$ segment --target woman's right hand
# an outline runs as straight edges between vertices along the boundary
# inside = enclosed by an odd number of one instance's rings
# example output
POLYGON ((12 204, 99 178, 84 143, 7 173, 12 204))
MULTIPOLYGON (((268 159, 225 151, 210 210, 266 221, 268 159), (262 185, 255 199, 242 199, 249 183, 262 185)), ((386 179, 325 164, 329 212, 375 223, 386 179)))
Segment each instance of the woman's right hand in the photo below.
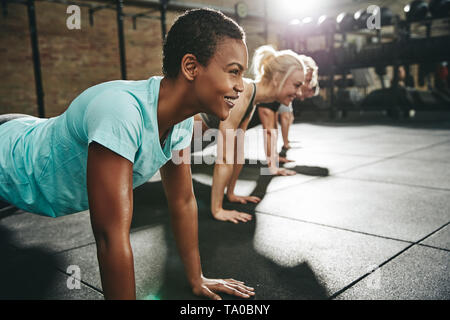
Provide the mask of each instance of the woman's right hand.
POLYGON ((240 222, 247 222, 251 220, 252 220, 252 215, 234 210, 226 210, 222 208, 213 213, 214 218, 221 221, 228 221, 232 222, 236 224, 240 222))
POLYGON ((222 292, 242 298, 249 298, 255 296, 254 288, 246 286, 243 282, 232 279, 209 279, 202 276, 201 278, 201 282, 193 285, 193 294, 200 296, 204 296, 214 300, 223 300, 217 293, 222 292))

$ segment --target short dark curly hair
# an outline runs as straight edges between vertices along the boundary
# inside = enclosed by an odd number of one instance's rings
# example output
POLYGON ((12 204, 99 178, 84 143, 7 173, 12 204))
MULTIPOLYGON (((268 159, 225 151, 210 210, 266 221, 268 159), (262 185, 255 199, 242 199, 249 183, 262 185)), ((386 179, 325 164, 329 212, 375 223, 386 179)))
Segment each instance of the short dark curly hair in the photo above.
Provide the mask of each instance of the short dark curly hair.
POLYGON ((195 55, 200 64, 206 66, 216 50, 217 43, 225 37, 241 40, 245 41, 245 32, 235 21, 218 11, 207 8, 197 9, 189 10, 177 18, 168 33, 164 42, 163 49, 163 75, 169 78, 176 78, 179 72, 181 60, 184 55, 189 53, 195 55))

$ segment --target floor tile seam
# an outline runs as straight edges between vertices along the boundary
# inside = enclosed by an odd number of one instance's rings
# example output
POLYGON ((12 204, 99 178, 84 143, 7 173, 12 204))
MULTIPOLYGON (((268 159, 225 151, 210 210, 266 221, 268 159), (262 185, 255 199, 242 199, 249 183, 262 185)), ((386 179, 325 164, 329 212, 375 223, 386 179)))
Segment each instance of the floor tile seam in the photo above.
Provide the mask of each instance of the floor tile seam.
POLYGON ((398 186, 410 187, 415 188, 431 190, 438 191, 450 192, 450 188, 444 188, 428 186, 403 183, 392 181, 388 181, 375 179, 363 178, 351 177, 340 175, 340 173, 338 173, 332 177, 340 179, 359 181, 364 182, 370 182, 386 184, 398 186))
POLYGON ((14 207, 13 205, 9 205, 7 206, 6 206, 0 209, 0 215, 4 212, 8 211, 15 208, 14 207))
POLYGON ((424 150, 435 147, 440 145, 445 144, 450 142, 450 139, 446 138, 446 139, 440 142, 435 143, 425 146, 413 149, 413 150, 403 152, 399 154, 395 155, 389 158, 394 158, 396 157, 403 156, 403 155, 415 152, 424 150))
POLYGON ((6 210, 0 211, 0 224, 3 218, 4 219, 5 219, 11 216, 15 216, 20 215, 28 213, 18 208, 14 208, 14 206, 9 206, 9 207, 3 209, 8 209, 6 210), (11 210, 15 210, 11 212, 7 212, 10 210, 11 210))
POLYGON ((300 219, 291 217, 283 216, 278 215, 258 210, 254 213, 261 214, 271 216, 279 218, 307 224, 311 224, 319 226, 333 229, 343 231, 354 233, 362 235, 374 237, 383 239, 388 240, 401 242, 410 244, 414 244, 416 242, 407 240, 390 237, 365 232, 341 227, 317 222, 300 219))
MULTIPOLYGON (((58 251, 52 252, 51 255, 55 255, 63 254, 69 252, 73 250, 76 250, 93 245, 96 245, 96 242, 94 241, 74 247, 65 249, 58 251)), ((148 225, 143 226, 135 228, 134 227, 131 231, 130 229, 130 235, 132 234, 141 232, 146 230, 149 229, 155 225, 156 224, 150 224, 148 225)))
MULTIPOLYGON (((402 129, 406 127, 397 127, 393 128, 391 127, 384 132, 380 134, 384 136, 386 135, 390 135, 395 134, 393 135, 411 136, 411 133, 405 132, 399 132, 395 129, 402 129)), ((346 138, 353 139, 357 139, 361 138, 372 137, 376 134, 378 134, 379 129, 386 129, 384 125, 374 125, 383 128, 373 128, 369 129, 369 132, 368 132, 362 136, 356 137, 348 137, 346 138)), ((423 133, 424 133, 428 136, 432 137, 436 137, 443 136, 444 139, 446 136, 446 134, 438 134, 433 132, 421 132, 416 135, 423 136, 423 133)), ((310 137, 316 137, 321 134, 319 133, 311 135, 307 135, 310 137)), ((302 129, 303 128, 294 129, 294 131, 297 132, 301 133, 302 129)), ((344 126, 346 127, 339 127, 342 128, 356 128, 353 126, 354 127, 348 126, 344 126)), ((450 133, 450 130, 442 129, 442 131, 449 131, 450 133)), ((416 129, 420 129, 422 128, 418 128, 416 129)), ((405 128, 408 129, 408 127, 405 128)), ((280 128, 279 131, 281 130, 280 128)), ((340 138, 335 138, 338 139, 340 138)))
POLYGON ((450 252, 450 249, 439 247, 431 245, 419 243, 418 246, 421 246, 430 248, 442 251, 450 252))
POLYGON ((325 155, 340 156, 356 157, 363 158, 369 158, 374 159, 372 158, 377 158, 377 160, 384 159, 385 157, 367 154, 358 154, 348 153, 338 152, 326 151, 322 151, 306 148, 297 148, 291 151, 293 151, 303 149, 304 151, 308 151, 311 154, 322 155, 327 154, 325 155))
MULTIPOLYGON (((361 139, 366 139, 372 137, 373 137, 374 133, 369 133, 369 134, 361 136, 355 137, 357 136, 353 137, 335 138, 335 140, 328 140, 328 142, 333 143, 341 142, 346 141, 351 141, 361 139)), ((314 138, 314 136, 310 136, 313 138, 314 138)), ((281 130, 280 131, 281 133, 281 130)))
MULTIPOLYGON (((315 150, 304 147, 293 147, 291 151, 293 152, 297 152, 298 150, 307 151, 311 154, 312 153, 318 155, 324 155, 324 154, 333 156, 337 155, 338 156, 347 156, 352 157, 367 158, 374 159, 372 158, 377 158, 377 160, 384 159, 384 157, 377 156, 364 154, 355 154, 338 152, 322 151, 315 150)), ((246 156, 245 159, 245 163, 243 163, 244 167, 247 165, 252 165, 259 164, 266 165, 266 159, 255 158, 250 156, 246 156), (252 161, 252 163, 249 162, 252 161)), ((198 165, 200 166, 205 164, 199 163, 201 164, 195 164, 193 165, 198 165)))
POLYGON ((266 194, 273 194, 290 188, 309 183, 310 182, 315 181, 319 179, 330 178, 342 178, 341 174, 357 169, 358 169, 365 166, 372 165, 385 160, 387 158, 381 158, 374 161, 370 162, 366 164, 358 165, 354 167, 340 171, 337 171, 333 174, 326 176, 313 177, 310 179, 284 187, 271 191, 266 192, 266 194))
POLYGON ((54 266, 58 272, 59 272, 69 277, 73 277, 81 283, 86 286, 100 294, 103 295, 103 291, 95 286, 80 278, 80 279, 74 277, 73 274, 70 274, 63 270, 58 266, 54 266))
POLYGON ((447 226, 450 222, 447 222, 447 223, 435 230, 430 233, 419 240, 411 244, 405 248, 401 250, 396 254, 389 258, 379 265, 373 270, 370 271, 366 273, 343 288, 339 290, 330 296, 329 299, 330 300, 334 299, 367 277, 375 271, 382 268, 384 266, 398 257, 413 247, 416 246, 420 245, 420 243, 447 226))
POLYGON ((381 268, 391 261, 393 260, 414 246, 415 246, 415 243, 411 243, 411 244, 401 250, 380 264, 373 270, 369 271, 353 281, 349 284, 345 286, 341 289, 332 294, 329 298, 329 300, 333 300, 334 299, 346 291, 350 289, 358 283, 363 280, 371 274, 376 270, 381 268))
MULTIPOLYGON (((416 185, 398 183, 379 180, 367 179, 348 177, 341 175, 353 170, 365 166, 363 165, 360 166, 356 166, 350 169, 346 169, 341 171, 337 171, 331 175, 325 176, 321 176, 311 177, 310 179, 296 183, 270 191, 266 191, 265 194, 275 194, 286 190, 292 188, 302 185, 317 181, 319 179, 333 178, 342 179, 370 182, 382 183, 394 185, 409 187, 421 188, 426 189, 444 191, 450 191, 450 189, 435 187, 416 185)), ((374 164, 374 162, 370 164, 374 164)))
POLYGON ((57 251, 51 253, 52 256, 56 256, 62 254, 67 253, 71 251, 81 249, 85 247, 92 246, 90 245, 94 245, 97 243, 94 241, 90 241, 92 242, 88 242, 88 243, 73 247, 64 249, 57 251))
MULTIPOLYGON (((374 135, 377 135, 378 137, 383 136, 390 135, 394 135, 398 136, 398 135, 395 131, 391 132, 387 131, 389 132, 384 132, 380 134, 379 134, 376 132, 369 133, 366 135, 361 136, 357 137, 349 137, 341 139, 338 138, 334 141, 331 142, 347 141, 362 140, 374 137, 374 135)), ((442 137, 442 139, 447 139, 447 137, 442 137)), ((403 136, 411 136, 407 134, 406 134, 403 136)), ((389 141, 385 141, 388 143, 389 143, 389 141)))
POLYGON ((440 160, 421 159, 408 157, 400 157, 399 159, 411 160, 418 161, 428 162, 431 161, 434 163, 445 164, 450 164, 450 161, 440 160))
POLYGON ((450 140, 445 140, 445 141, 430 145, 403 152, 393 155, 385 157, 382 157, 378 159, 371 162, 347 169, 339 173, 344 173, 357 169, 364 167, 369 166, 389 160, 397 158, 401 158, 404 155, 410 153, 419 151, 436 146, 441 144, 450 142, 450 140))
MULTIPOLYGON (((442 143, 448 143, 450 140, 446 140, 446 141, 435 144, 417 148, 412 150, 410 150, 396 154, 391 155, 387 156, 379 156, 371 154, 359 154, 355 153, 337 152, 323 151, 311 148, 299 148, 312 153, 319 154, 328 154, 332 155, 345 156, 365 158, 376 158, 378 159, 374 161, 382 161, 397 158, 397 157, 401 158, 404 154, 408 154, 414 152, 420 151, 423 149, 430 148, 442 143)), ((405 157, 405 159, 416 160, 420 161, 420 159, 416 159, 408 158, 405 157)), ((372 163, 368 163, 369 166, 372 163)), ((446 163, 448 162, 440 161, 446 163)))

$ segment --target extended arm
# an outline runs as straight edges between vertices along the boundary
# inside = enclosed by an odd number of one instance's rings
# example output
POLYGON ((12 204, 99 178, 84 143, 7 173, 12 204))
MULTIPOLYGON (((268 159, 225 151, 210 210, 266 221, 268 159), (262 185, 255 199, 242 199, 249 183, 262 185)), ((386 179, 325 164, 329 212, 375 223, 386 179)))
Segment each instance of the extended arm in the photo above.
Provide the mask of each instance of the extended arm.
POLYGON ((230 221, 237 224, 239 221, 246 222, 252 218, 252 215, 234 210, 225 210, 223 207, 224 192, 227 185, 235 184, 241 168, 236 168, 236 154, 235 150, 236 138, 235 139, 236 129, 231 122, 226 121, 220 123, 220 133, 217 145, 217 156, 214 168, 211 199, 211 211, 215 219, 223 221, 230 221), (234 183, 232 180, 234 174, 234 183))
POLYGON ((255 196, 239 196, 234 193, 234 191, 238 178, 243 167, 244 159, 245 161, 244 152, 244 142, 245 140, 243 134, 247 128, 248 123, 250 119, 247 119, 241 127, 242 131, 242 136, 239 140, 237 136, 235 139, 234 162, 233 170, 230 181, 227 186, 227 197, 230 202, 235 202, 244 204, 248 202, 258 203, 260 200, 260 198, 255 196))
POLYGON ((87 184, 91 222, 97 248, 97 254, 103 291, 105 299, 136 299, 133 257, 129 235, 133 209, 132 182, 132 173, 133 163, 97 143, 93 142, 89 146, 87 168, 87 184))
MULTIPOLYGON (((160 169, 160 171, 171 215, 171 220, 177 246, 186 271, 187 278, 195 294, 204 296, 214 299, 221 299, 215 292, 223 292, 246 298, 253 294, 252 288, 247 287, 241 282, 231 279, 224 280, 218 279, 208 279, 203 276, 201 266, 198 245, 198 228, 197 205, 193 190, 190 165, 183 163, 177 165, 170 161, 160 169)), ((189 152, 189 148, 182 151, 182 153, 189 152)))

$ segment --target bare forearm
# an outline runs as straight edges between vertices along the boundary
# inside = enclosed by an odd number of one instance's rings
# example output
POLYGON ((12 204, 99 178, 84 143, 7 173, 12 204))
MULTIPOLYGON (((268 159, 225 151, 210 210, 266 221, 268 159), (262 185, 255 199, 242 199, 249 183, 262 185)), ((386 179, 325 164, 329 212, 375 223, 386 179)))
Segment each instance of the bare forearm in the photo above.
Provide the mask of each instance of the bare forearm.
POLYGON ((97 254, 103 290, 105 299, 136 299, 135 288, 135 282, 133 256, 130 244, 126 239, 122 240, 118 239, 112 240, 107 240, 103 239, 97 239, 97 254))
POLYGON ((179 204, 181 203, 169 205, 171 214, 172 227, 180 256, 184 265, 188 281, 193 286, 201 280, 202 274, 199 250, 198 247, 198 228, 197 205, 194 197, 185 203, 179 204))
POLYGON ((230 179, 230 181, 227 187, 227 195, 231 195, 234 194, 234 191, 238 178, 243 167, 243 164, 237 164, 237 163, 233 166, 233 170, 232 175, 230 179))
POLYGON ((273 166, 277 166, 278 158, 277 149, 277 145, 278 133, 276 129, 271 129, 267 131, 266 136, 266 154, 268 165, 269 167, 273 166))
POLYGON ((108 149, 94 142, 89 145, 87 168, 87 189, 88 193, 91 224, 97 247, 97 254, 103 290, 106 299, 136 299, 133 257, 130 241, 129 233, 133 209, 132 182, 132 163, 126 159, 114 153, 108 149))
POLYGON ((223 209, 223 200, 225 188, 230 181, 233 174, 233 164, 224 164, 216 163, 214 169, 212 189, 211 202, 211 210, 213 215, 219 210, 223 209))

